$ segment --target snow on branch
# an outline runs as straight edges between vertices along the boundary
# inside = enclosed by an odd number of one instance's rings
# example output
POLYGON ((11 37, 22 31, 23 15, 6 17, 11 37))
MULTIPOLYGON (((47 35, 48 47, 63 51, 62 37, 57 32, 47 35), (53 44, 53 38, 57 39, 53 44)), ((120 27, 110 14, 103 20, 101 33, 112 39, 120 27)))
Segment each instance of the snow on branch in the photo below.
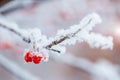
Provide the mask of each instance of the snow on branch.
POLYGON ((0 18, 0 27, 4 28, 14 33, 19 36, 26 42, 30 43, 30 38, 29 40, 28 36, 25 36, 26 32, 25 34, 26 31, 22 29, 20 29, 16 23, 9 21, 8 21, 1 16, 0 15, 1 20, 0 18))
POLYGON ((102 49, 108 49, 108 48, 112 49, 113 47, 113 42, 112 44, 113 38, 109 36, 107 37, 105 37, 100 34, 95 33, 91 32, 91 33, 88 34, 87 32, 84 36, 81 36, 85 42, 86 41, 90 46, 90 47, 94 47, 99 48, 100 47, 102 49), (84 37, 85 36, 87 37, 84 37))
POLYGON ((100 48, 105 49, 109 48, 112 49, 113 45, 113 41, 112 37, 108 36, 110 37, 105 37, 99 34, 91 33, 91 31, 95 26, 95 24, 101 23, 102 20, 101 19, 99 15, 95 13, 93 13, 89 15, 84 18, 78 25, 74 25, 70 27, 70 29, 65 30, 63 29, 58 31, 58 32, 55 38, 53 39, 54 38, 49 39, 50 42, 48 44, 46 48, 58 49, 59 51, 61 45, 61 49, 62 47, 65 52, 65 47, 62 45, 71 45, 75 44, 77 40, 80 42, 85 41, 92 47, 97 47, 95 48, 102 47, 100 48))
POLYGON ((105 37, 99 34, 98 34, 91 32, 93 28, 94 28, 96 24, 101 23, 102 21, 99 15, 95 13, 91 13, 93 14, 88 15, 84 18, 83 18, 79 24, 71 26, 70 28, 65 30, 63 29, 58 31, 55 37, 53 38, 47 38, 44 34, 43 36, 39 28, 33 29, 29 29, 27 30, 19 29, 16 24, 12 25, 12 24, 2 20, 1 18, 0 23, 0 27, 2 27, 12 32, 13 32, 19 36, 25 41, 29 43, 30 43, 30 47, 28 51, 26 52, 25 57, 26 62, 35 62, 33 63, 37 64, 42 61, 47 61, 49 56, 49 51, 60 53, 65 53, 66 50, 65 45, 73 45, 77 42, 75 41, 83 42, 83 41, 87 42, 91 47, 94 47, 104 49, 108 49, 108 48, 112 49, 113 45, 113 41, 112 37, 105 37))
POLYGON ((65 30, 63 29, 58 31, 57 35, 54 40, 55 41, 50 42, 52 43, 46 46, 50 48, 51 48, 51 47, 60 43, 61 44, 65 44, 63 45, 67 44, 70 44, 74 42, 74 41, 71 40, 71 38, 75 38, 78 34, 79 37, 79 32, 81 35, 81 31, 85 30, 86 31, 88 32, 91 31, 95 24, 101 23, 101 19, 96 13, 92 13, 92 14, 85 17, 79 24, 71 26, 70 29, 65 30))

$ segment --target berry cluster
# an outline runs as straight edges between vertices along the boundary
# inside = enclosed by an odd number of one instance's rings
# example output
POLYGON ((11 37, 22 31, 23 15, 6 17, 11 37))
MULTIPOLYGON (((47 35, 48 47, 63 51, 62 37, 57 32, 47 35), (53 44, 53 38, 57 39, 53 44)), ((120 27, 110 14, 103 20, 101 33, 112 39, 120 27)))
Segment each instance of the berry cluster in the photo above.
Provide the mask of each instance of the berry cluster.
POLYGON ((30 51, 28 51, 25 56, 24 59, 27 63, 30 62, 34 62, 32 63, 38 64, 44 60, 46 58, 44 56, 36 54, 30 51))

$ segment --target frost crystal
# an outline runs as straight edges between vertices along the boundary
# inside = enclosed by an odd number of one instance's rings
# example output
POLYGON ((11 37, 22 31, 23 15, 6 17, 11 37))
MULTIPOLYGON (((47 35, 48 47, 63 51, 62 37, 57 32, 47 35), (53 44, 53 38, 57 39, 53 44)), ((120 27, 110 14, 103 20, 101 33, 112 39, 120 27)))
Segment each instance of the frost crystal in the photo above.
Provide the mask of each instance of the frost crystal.
POLYGON ((52 44, 55 42, 53 41, 57 41, 55 43, 52 48, 56 49, 56 50, 60 50, 60 51, 62 50, 61 47, 58 47, 59 46, 68 45, 66 44, 70 45, 74 45, 78 39, 79 42, 83 42, 83 41, 87 42, 90 46, 90 47, 94 47, 104 49, 108 49, 108 48, 112 49, 113 47, 113 41, 112 37, 105 37, 99 34, 93 33, 91 31, 95 26, 97 24, 102 22, 102 21, 99 15, 95 13, 93 13, 89 15, 84 18, 83 19, 78 25, 74 25, 70 27, 70 29, 63 30, 65 29, 63 29, 58 31, 58 32, 55 38, 53 38, 49 39, 49 45, 50 43, 52 44), (60 41, 59 45, 58 45, 54 48, 54 45, 55 47, 58 41, 59 43, 60 41), (66 37, 66 38, 64 41, 63 39, 66 37))

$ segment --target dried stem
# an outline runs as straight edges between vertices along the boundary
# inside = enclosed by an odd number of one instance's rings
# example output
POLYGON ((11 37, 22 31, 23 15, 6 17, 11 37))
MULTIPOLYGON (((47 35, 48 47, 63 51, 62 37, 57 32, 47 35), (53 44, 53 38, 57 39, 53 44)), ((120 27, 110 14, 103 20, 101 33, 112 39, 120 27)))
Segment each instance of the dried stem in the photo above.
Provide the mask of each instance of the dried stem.
MULTIPOLYGON (((77 34, 83 29, 79 28, 78 30, 70 34, 68 34, 64 36, 61 35, 61 38, 58 40, 53 41, 52 43, 47 45, 46 48, 50 48, 55 45, 57 45, 68 39, 70 39, 70 38, 75 36, 77 34)), ((90 19, 87 24, 83 25, 85 26, 89 24, 91 24, 89 23, 93 20, 90 19)), ((84 28, 85 28, 85 27, 84 26, 84 28)))
POLYGON ((22 38, 23 40, 24 41, 28 43, 32 42, 30 41, 32 40, 28 39, 21 34, 21 33, 17 31, 13 28, 11 28, 3 24, 0 24, 0 27, 4 28, 14 33, 22 38))
MULTIPOLYGON (((0 28, 1 27, 8 30, 8 31, 12 32, 22 38, 22 40, 28 43, 31 43, 31 40, 30 39, 25 37, 18 31, 17 31, 13 28, 11 28, 3 24, 0 24, 0 28)), ((47 48, 47 49, 55 52, 60 53, 60 51, 58 50, 47 48)))
POLYGON ((67 39, 69 39, 69 36, 67 35, 58 40, 54 41, 50 44, 45 47, 47 48, 51 48, 51 47, 60 43, 67 39))

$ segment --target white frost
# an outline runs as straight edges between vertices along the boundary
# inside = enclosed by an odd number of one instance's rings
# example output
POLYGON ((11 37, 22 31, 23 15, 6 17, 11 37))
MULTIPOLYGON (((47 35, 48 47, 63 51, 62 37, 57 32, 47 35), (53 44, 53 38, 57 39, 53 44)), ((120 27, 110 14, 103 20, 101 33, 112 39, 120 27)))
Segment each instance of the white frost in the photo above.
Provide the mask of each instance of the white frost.
MULTIPOLYGON (((102 21, 99 15, 95 13, 93 13, 89 15, 82 19, 80 23, 78 25, 74 25, 70 27, 70 29, 65 30, 63 29, 59 30, 55 38, 54 38, 49 41, 49 44, 51 40, 51 44, 53 40, 54 41, 55 41, 59 40, 64 37, 67 36, 70 38, 68 39, 67 39, 60 43, 60 45, 74 45, 78 39, 79 42, 83 42, 83 41, 87 42, 90 46, 90 47, 94 47, 104 49, 109 49, 107 48, 112 49, 113 47, 113 38, 111 37, 105 37, 100 34, 92 33, 91 34, 91 30, 95 27, 96 24, 103 22, 102 21), (75 35, 73 34, 76 33, 75 35)), ((60 48, 57 49, 60 50, 60 48)))
POLYGON ((53 38, 49 38, 49 39, 44 35, 42 35, 41 30, 37 28, 35 29, 30 29, 26 30, 24 29, 20 29, 17 24, 7 21, 1 17, 0 22, 0 23, 2 27, 5 26, 4 29, 5 27, 11 29, 12 29, 21 34, 22 37, 25 38, 29 39, 29 37, 31 41, 30 46, 30 48, 28 49, 32 50, 37 53, 41 55, 41 54, 47 57, 45 61, 47 61, 49 57, 48 52, 50 49, 49 50, 45 48, 47 46, 51 44, 55 44, 52 42, 57 41, 58 41, 64 38, 65 37, 66 37, 68 38, 59 43, 52 46, 51 45, 51 49, 53 49, 59 51, 61 52, 59 53, 65 53, 66 50, 65 45, 73 45, 77 42, 75 41, 83 42, 83 41, 87 42, 90 46, 90 47, 94 47, 104 49, 109 49, 107 48, 112 49, 113 47, 113 41, 112 37, 108 36, 110 37, 105 37, 100 34, 97 34, 90 31, 95 27, 96 24, 103 22, 102 21, 99 15, 95 13, 91 13, 93 14, 88 15, 84 18, 83 18, 79 24, 70 26, 70 28, 65 30, 63 29, 58 31, 56 36, 53 38))

